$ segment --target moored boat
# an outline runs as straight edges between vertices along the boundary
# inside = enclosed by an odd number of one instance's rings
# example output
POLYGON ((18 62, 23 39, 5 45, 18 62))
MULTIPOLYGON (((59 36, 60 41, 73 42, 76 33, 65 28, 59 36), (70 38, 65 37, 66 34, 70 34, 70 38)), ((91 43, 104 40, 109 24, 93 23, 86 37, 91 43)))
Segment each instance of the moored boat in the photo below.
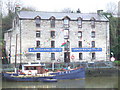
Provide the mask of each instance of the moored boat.
POLYGON ((12 72, 9 72, 3 73, 3 78, 7 79, 5 80, 16 81, 37 81, 56 82, 57 80, 72 79, 78 79, 85 78, 85 68, 81 67, 79 67, 72 69, 66 70, 62 71, 64 70, 57 72, 49 71, 45 69, 44 68, 45 65, 43 64, 23 64, 22 66, 22 70, 20 70, 16 73, 12 72))

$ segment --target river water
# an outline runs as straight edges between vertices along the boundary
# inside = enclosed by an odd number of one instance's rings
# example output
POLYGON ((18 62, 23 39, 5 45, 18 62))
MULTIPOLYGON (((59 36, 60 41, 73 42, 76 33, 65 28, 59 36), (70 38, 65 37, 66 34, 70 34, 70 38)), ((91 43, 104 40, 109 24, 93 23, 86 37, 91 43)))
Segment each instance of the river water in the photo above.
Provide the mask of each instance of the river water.
POLYGON ((49 83, 47 82, 16 82, 4 81, 6 80, 2 81, 2 88, 118 88, 118 77, 116 76, 109 76, 105 77, 101 76, 103 77, 86 77, 86 79, 72 80, 63 80, 56 82, 49 83))

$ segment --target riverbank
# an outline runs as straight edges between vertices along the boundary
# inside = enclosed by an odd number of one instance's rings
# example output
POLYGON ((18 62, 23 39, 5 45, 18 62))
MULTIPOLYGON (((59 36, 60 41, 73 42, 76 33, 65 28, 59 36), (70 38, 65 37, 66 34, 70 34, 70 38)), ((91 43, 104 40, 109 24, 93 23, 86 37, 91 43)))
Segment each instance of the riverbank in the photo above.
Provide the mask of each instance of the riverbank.
POLYGON ((112 68, 96 68, 92 69, 94 68, 90 69, 92 68, 87 68, 85 72, 86 72, 86 77, 97 77, 102 76, 100 77, 105 76, 120 76, 120 69, 112 68))

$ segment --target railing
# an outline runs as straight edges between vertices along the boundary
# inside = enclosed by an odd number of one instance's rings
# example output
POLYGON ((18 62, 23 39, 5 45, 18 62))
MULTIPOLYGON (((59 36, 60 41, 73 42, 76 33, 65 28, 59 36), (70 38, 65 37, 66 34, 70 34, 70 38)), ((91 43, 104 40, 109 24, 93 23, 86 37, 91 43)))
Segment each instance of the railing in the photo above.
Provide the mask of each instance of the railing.
MULTIPOLYGON (((77 67, 82 66, 86 68, 114 68, 114 66, 113 62, 96 62, 92 63, 84 62, 73 62, 69 63, 54 63, 54 69, 58 69, 67 68, 68 66, 68 65, 72 68, 76 68, 77 67)), ((6 64, 2 65, 2 70, 5 71, 13 71, 15 66, 13 65, 15 64, 6 64)), ((52 70, 53 68, 53 63, 42 63, 45 64, 45 69, 47 69, 52 70)), ((17 64, 17 68, 19 68, 19 64, 17 64)))

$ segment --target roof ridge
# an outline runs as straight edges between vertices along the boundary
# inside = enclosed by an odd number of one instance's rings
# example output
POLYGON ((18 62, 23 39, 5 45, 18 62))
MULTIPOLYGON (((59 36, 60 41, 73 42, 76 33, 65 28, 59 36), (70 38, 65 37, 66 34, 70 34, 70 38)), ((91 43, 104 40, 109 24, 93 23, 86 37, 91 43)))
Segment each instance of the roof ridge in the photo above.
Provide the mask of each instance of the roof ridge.
POLYGON ((72 14, 98 14, 96 13, 75 13, 63 12, 54 12, 42 11, 19 11, 22 12, 37 12, 41 13, 39 12, 44 13, 59 13, 72 14))

